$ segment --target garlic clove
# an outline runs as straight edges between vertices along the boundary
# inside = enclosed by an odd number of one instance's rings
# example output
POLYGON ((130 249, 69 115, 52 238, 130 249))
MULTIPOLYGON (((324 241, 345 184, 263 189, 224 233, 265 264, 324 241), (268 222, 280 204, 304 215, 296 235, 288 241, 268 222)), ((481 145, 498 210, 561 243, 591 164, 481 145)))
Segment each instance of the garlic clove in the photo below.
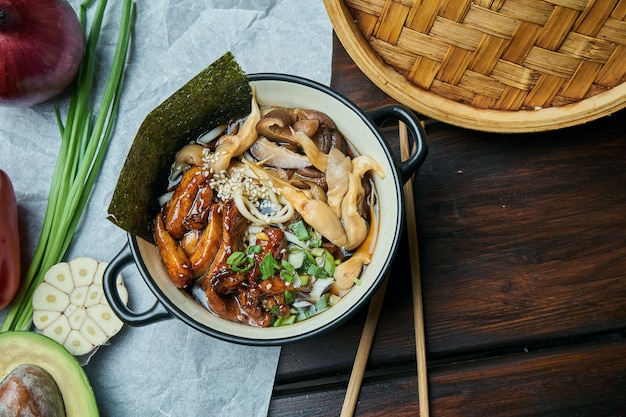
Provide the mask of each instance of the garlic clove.
POLYGON ((64 315, 60 315, 54 322, 44 329, 42 330, 42 334, 54 340, 63 345, 71 329, 68 318, 64 315))
POLYGON ((74 289, 70 294, 70 303, 76 305, 80 306, 85 304, 86 298, 90 287, 88 286, 81 286, 74 288, 74 289))
POLYGON ((79 330, 71 330, 67 337, 66 342, 65 340, 64 345, 69 352, 76 356, 80 356, 89 353, 94 347, 83 335, 79 330))
POLYGON ((87 315, 85 309, 81 308, 77 308, 68 318, 69 323, 71 328, 74 330, 79 330, 81 327, 87 315))
POLYGON ((70 302, 70 298, 68 294, 63 292, 50 284, 44 281, 40 285, 34 293, 32 303, 35 310, 46 310, 63 312, 70 302), (41 288, 41 291, 37 291, 41 288))
POLYGON ((33 314, 33 323, 36 327, 40 329, 44 329, 56 320, 61 314, 61 312, 55 311, 47 311, 44 310, 40 311, 35 311, 33 314))
POLYGON ((88 316, 94 320, 107 335, 111 336, 120 331, 124 323, 116 316, 108 305, 98 304, 87 309, 88 316))
POLYGON ((96 322, 88 316, 86 316, 80 331, 81 333, 92 345, 97 346, 104 344, 108 338, 107 334, 106 334, 96 322))
POLYGON ((93 283, 97 268, 98 268, 98 263, 95 259, 84 257, 79 257, 81 258, 76 258, 69 262, 73 280, 76 287, 83 286, 87 286, 93 283))
POLYGON ((63 262, 55 265, 50 268, 46 273, 44 277, 44 281, 54 286, 63 292, 67 294, 71 293, 74 288, 74 282, 72 278, 72 273, 70 267, 68 263, 63 262))
POLYGON ((90 285, 87 292, 85 297, 84 302, 85 307, 89 307, 96 304, 100 303, 103 297, 103 290, 101 286, 97 285, 90 285))

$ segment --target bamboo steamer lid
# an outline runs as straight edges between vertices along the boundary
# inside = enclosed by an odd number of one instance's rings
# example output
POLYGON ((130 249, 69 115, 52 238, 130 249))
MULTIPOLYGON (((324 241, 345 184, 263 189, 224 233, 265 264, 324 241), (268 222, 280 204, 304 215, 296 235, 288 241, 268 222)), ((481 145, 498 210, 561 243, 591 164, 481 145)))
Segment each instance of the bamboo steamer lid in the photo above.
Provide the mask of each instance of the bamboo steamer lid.
POLYGON ((323 1, 337 36, 348 53, 365 75, 391 97, 425 116, 451 124, 476 130, 507 133, 546 131, 577 125, 614 113, 626 106, 626 0, 328 0, 323 1))

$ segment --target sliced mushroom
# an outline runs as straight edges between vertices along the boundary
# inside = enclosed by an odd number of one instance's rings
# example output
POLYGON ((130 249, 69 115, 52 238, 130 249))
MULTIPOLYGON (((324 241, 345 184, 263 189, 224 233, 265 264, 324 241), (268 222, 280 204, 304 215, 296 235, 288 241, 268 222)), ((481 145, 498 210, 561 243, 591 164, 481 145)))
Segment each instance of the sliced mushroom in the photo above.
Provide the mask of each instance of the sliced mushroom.
POLYGON ((319 122, 320 126, 324 126, 335 129, 337 127, 333 121, 329 116, 322 112, 315 110, 296 108, 293 111, 293 116, 295 120, 316 120, 319 122))
POLYGON ((259 135, 256 130, 256 126, 261 117, 260 110, 256 98, 255 90, 253 88, 253 93, 251 103, 251 112, 246 119, 238 133, 234 135, 224 135, 220 137, 217 142, 215 151, 211 158, 205 158, 205 165, 208 164, 213 173, 221 173, 227 169, 232 158, 241 154, 253 145, 259 135))
POLYGON ((318 123, 318 127, 314 133, 305 132, 316 144, 319 150, 327 154, 332 148, 336 148, 343 152, 344 152, 345 145, 343 137, 337 128, 334 122, 329 116, 322 112, 314 110, 296 108, 293 111, 293 117, 296 121, 293 125, 306 121, 315 121, 318 123))
POLYGON ((382 167, 378 162, 368 155, 360 155, 352 160, 352 171, 357 177, 362 178, 366 172, 372 170, 381 178, 385 178, 385 173, 382 167))
POLYGON ((367 222, 359 213, 358 208, 364 196, 364 190, 360 183, 360 179, 356 177, 352 172, 348 174, 349 181, 348 190, 341 204, 341 219, 347 237, 347 241, 344 246, 344 249, 350 251, 358 247, 365 239, 367 235, 367 222))
POLYGON ((374 210, 374 204, 370 204, 370 221, 368 233, 364 241, 352 255, 346 260, 342 262, 335 268, 334 275, 335 281, 331 287, 331 292, 336 295, 341 296, 354 285, 356 281, 360 276, 363 270, 363 266, 370 263, 377 239, 378 231, 378 225, 374 210))
POLYGON ((328 155, 319 150, 319 149, 313 140, 305 134, 301 132, 292 131, 294 139, 302 149, 311 162, 313 166, 323 172, 326 172, 328 161, 328 155))
POLYGON ((326 180, 326 176, 320 171, 313 167, 309 167, 304 169, 300 169, 296 171, 289 177, 288 181, 293 185, 299 188, 306 188, 312 183, 318 186, 324 191, 326 191, 328 187, 326 180))
POLYGON ((203 166, 203 153, 205 148, 201 145, 196 143, 192 143, 187 145, 180 149, 176 155, 175 160, 172 166, 170 177, 170 180, 174 180, 188 168, 191 166, 203 166))
POLYGON ((319 125, 319 121, 306 119, 295 121, 292 116, 289 110, 285 108, 276 108, 265 114, 257 124, 256 129, 260 136, 264 136, 272 141, 293 144, 297 144, 293 137, 291 129, 305 133, 308 136, 312 136, 317 132, 319 125))
POLYGON ((299 120, 294 122, 292 126, 295 131, 298 131, 303 133, 310 137, 316 134, 320 126, 319 121, 315 120, 299 120))
POLYGON ((260 136, 264 136, 271 140, 282 142, 293 142, 292 136, 290 131, 290 127, 293 122, 291 115, 286 108, 276 108, 265 115, 259 120, 256 126, 256 129, 260 136))
POLYGON ((338 217, 341 217, 341 205, 345 195, 348 191, 349 185, 349 176, 352 171, 352 164, 350 158, 346 156, 337 149, 331 149, 329 154, 326 175, 326 179, 328 186, 327 197, 329 206, 338 217))
POLYGON ((321 126, 318 130, 315 135, 310 137, 316 142, 318 147, 322 152, 327 153, 332 149, 335 148, 345 153, 345 142, 339 130, 331 128, 325 126, 321 126))
POLYGON ((264 164, 274 167, 286 169, 301 169, 311 166, 311 163, 307 157, 292 151, 283 146, 271 141, 261 135, 250 148, 249 150, 253 157, 258 161, 263 161, 264 164))

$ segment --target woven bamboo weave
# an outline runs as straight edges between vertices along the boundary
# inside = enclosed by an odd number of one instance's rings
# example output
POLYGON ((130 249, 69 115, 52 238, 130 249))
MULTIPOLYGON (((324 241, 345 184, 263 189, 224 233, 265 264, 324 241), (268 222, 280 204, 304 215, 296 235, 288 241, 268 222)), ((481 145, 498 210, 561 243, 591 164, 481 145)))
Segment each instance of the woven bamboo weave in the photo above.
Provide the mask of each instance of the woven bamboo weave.
POLYGON ((324 0, 328 14, 338 37, 349 54, 364 73, 381 89, 400 102, 429 117, 472 129, 502 132, 521 132, 550 130, 583 123, 612 113, 626 106, 626 0, 344 0, 324 0))

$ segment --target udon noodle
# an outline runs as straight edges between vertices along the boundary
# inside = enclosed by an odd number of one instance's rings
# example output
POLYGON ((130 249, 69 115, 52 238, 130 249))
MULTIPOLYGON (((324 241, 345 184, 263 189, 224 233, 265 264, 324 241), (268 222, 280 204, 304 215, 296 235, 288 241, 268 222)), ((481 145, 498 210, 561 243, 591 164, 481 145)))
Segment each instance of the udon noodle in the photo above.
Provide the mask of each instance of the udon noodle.
POLYGON ((259 108, 253 93, 251 113, 245 118, 215 129, 179 150, 171 170, 169 190, 160 200, 162 211, 156 216, 154 226, 155 239, 160 256, 174 285, 192 294, 214 314, 229 320, 262 327, 292 324, 306 319, 333 306, 356 284, 371 258, 377 235, 377 210, 376 193, 371 175, 384 177, 385 173, 373 157, 358 154, 343 137, 330 116, 316 110, 275 107, 259 108))

